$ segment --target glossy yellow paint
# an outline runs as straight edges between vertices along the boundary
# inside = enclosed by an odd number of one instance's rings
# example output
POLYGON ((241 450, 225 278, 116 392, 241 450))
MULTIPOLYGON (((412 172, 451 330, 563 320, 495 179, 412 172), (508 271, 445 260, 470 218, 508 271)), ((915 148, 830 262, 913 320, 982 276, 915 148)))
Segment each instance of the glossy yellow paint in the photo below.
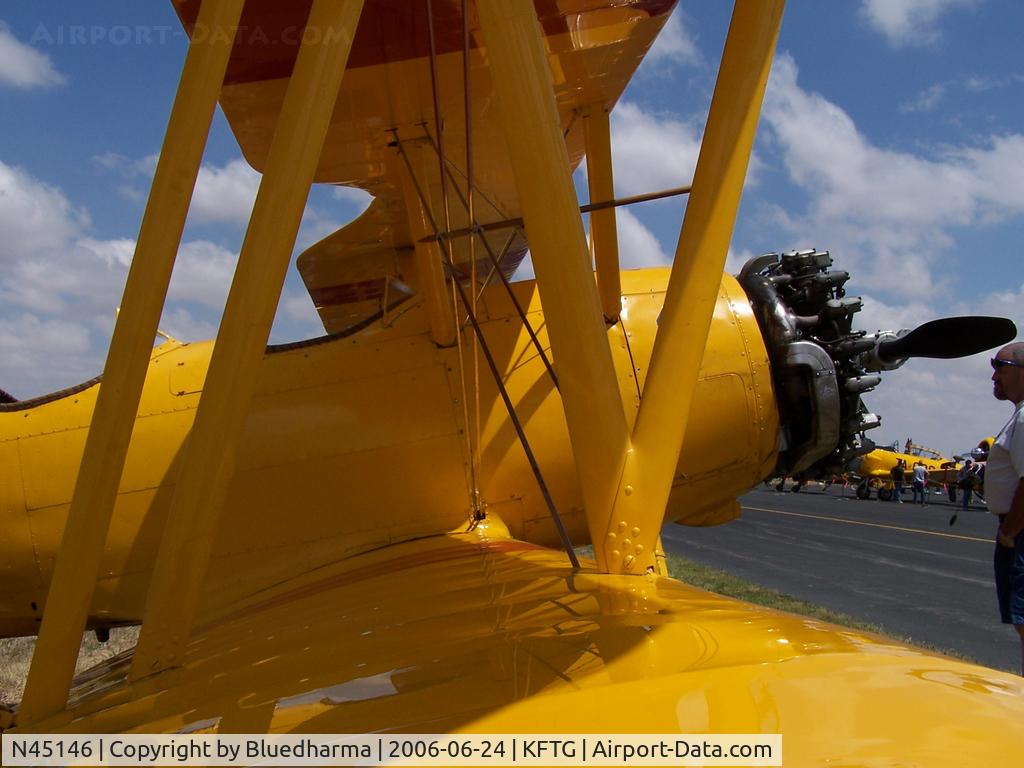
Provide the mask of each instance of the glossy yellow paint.
MULTIPOLYGON (((262 363, 213 552, 201 613, 232 602, 261 585, 285 578, 295 567, 313 569, 337 558, 411 538, 445 532, 470 519, 456 350, 435 347, 424 308, 415 306, 386 327, 377 324, 357 335, 270 352, 262 363)), ((724 277, 688 432, 664 519, 693 524, 720 523, 737 515, 735 497, 772 471, 778 428, 767 355, 747 300, 734 279, 724 277)), ((92 626, 140 620, 149 575, 184 460, 184 449, 210 361, 212 343, 166 342, 154 349, 89 616, 92 626)), ((0 408, 0 448, 9 459, 0 503, 5 530, 23 533, 0 540, 0 561, 8 566, 0 594, 0 634, 30 634, 37 629, 90 417, 101 384, 44 404, 0 408)), ((501 287, 486 290, 481 301, 481 324, 574 543, 588 543, 589 535, 560 398, 501 287)), ((557 547, 558 538, 492 381, 483 378, 481 488, 488 509, 501 516, 518 539, 557 547)), ((644 386, 669 272, 658 269, 623 272, 622 322, 606 332, 615 370, 617 391, 632 421, 644 386)), ((516 283, 515 292, 546 345, 545 321, 535 283, 516 283)))
POLYGON ((420 194, 427 195, 429 188, 421 183, 428 177, 425 166, 426 162, 432 159, 429 148, 421 141, 397 148, 403 163, 399 171, 403 199, 408 219, 409 234, 414 244, 415 260, 415 278, 412 282, 423 297, 430 321, 433 340, 440 346, 449 346, 455 342, 456 334, 450 291, 447 287, 440 245, 436 240, 430 241, 425 240, 436 235, 440 228, 432 218, 431 210, 425 206, 432 201, 422 199, 420 194))
POLYGON ((135 680, 174 666, 189 636, 229 486, 235 471, 235 458, 299 226, 363 6, 362 0, 314 0, 306 26, 323 33, 301 45, 235 272, 204 387, 153 571, 143 624, 130 675, 135 680))
POLYGON ((1024 733, 1020 716, 1024 685, 1019 678, 891 643, 886 639, 725 599, 665 578, 601 574, 589 563, 574 573, 560 554, 517 541, 493 518, 472 530, 413 541, 343 560, 269 588, 209 616, 197 630, 176 673, 140 681, 129 700, 123 685, 128 657, 111 660, 78 681, 69 711, 39 725, 49 731, 90 732, 466 732, 535 732, 539 727, 581 733, 782 733, 785 765, 873 766, 896 762, 937 768, 973 764, 999 766, 1024 733))
MULTIPOLYGON (((104 396, 97 401, 94 428, 90 430, 84 451, 80 483, 75 492, 65 531, 68 542, 58 558, 47 601, 53 608, 42 625, 21 708, 23 722, 31 722, 64 708, 96 579, 143 386, 150 351, 156 331, 214 111, 244 0, 220 0, 204 4, 200 21, 207 30, 230 30, 229 34, 212 34, 190 46, 143 221, 104 371, 104 396)), ((61 476, 68 481, 77 475, 74 470, 61 476)))
MULTIPOLYGON (((140 648, 79 678, 66 711, 19 727, 50 731, 497 731, 656 732, 783 733, 787 764, 878 765, 882 764, 997 765, 1024 737, 1024 688, 1019 679, 845 630, 727 600, 652 574, 608 574, 604 543, 597 542, 599 563, 571 570, 563 553, 543 548, 557 539, 493 382, 482 382, 480 424, 468 424, 457 363, 463 350, 436 346, 429 309, 417 302, 359 332, 260 353, 279 274, 252 281, 249 240, 267 241, 269 252, 290 247, 297 221, 295 199, 309 184, 308 150, 319 153, 320 120, 309 120, 309 136, 298 135, 290 88, 314 81, 299 67, 284 100, 282 79, 225 87, 225 111, 283 201, 281 232, 266 232, 269 193, 258 201, 238 281, 252 288, 252 333, 236 327, 241 313, 231 306, 217 345, 169 342, 153 350, 89 617, 96 626, 149 617, 140 648), (157 549, 193 534, 203 541, 194 563, 186 564, 182 611, 161 619, 172 599, 163 548, 156 596, 144 601, 157 549), (479 428, 486 520, 470 521, 464 433, 479 428), (265 131, 277 123, 295 152, 295 184, 277 187, 282 155, 265 131), (163 534, 169 509, 178 533, 163 534), (147 676, 153 660, 172 669, 147 676)), ((707 131, 730 159, 715 159, 723 207, 683 233, 697 240, 676 270, 699 266, 693 293, 663 269, 622 274, 620 323, 605 329, 579 220, 565 186, 581 130, 568 127, 559 94, 579 92, 584 104, 612 103, 632 69, 622 65, 603 77, 587 77, 586 56, 594 45, 597 60, 639 59, 663 20, 637 5, 590 7, 574 33, 540 40, 531 3, 481 4, 487 51, 504 107, 533 144, 528 155, 510 130, 513 163, 492 162, 499 196, 514 173, 541 280, 512 289, 555 356, 564 387, 560 397, 504 294, 488 289, 480 304, 481 327, 573 540, 582 544, 605 523, 633 422, 659 416, 671 424, 652 441, 640 423, 636 442, 673 459, 653 475, 672 486, 665 503, 645 516, 702 525, 734 516, 736 496, 773 468, 779 426, 767 355, 749 303, 737 284, 708 267, 723 251, 746 156, 756 90, 761 89, 779 4, 740 2, 738 35, 729 42, 754 56, 753 78, 725 68, 731 128, 713 120, 707 131), (682 409, 655 405, 671 369, 661 349, 681 334, 655 335, 661 315, 670 326, 708 323, 677 370, 692 393, 682 409), (520 78, 556 85, 554 90, 518 84, 520 78)), ((14 537, 0 539, 0 561, 15 565, 0 590, 0 622, 18 628, 38 615, 99 385, 51 401, 0 407, 0 456, 14 481, 0 481, 0 512, 11 515, 14 537)), ((392 252, 403 246, 398 227, 410 228, 385 155, 391 150, 369 126, 419 124, 418 78, 367 91, 367 101, 392 99, 405 120, 374 122, 389 110, 337 110, 315 172, 326 180, 355 179, 383 194, 356 232, 387 231, 392 252)), ((299 100, 325 106, 340 90, 327 76, 323 90, 299 100)), ((382 66, 389 76, 424 69, 416 62, 382 66)), ((313 279, 336 274, 327 252, 313 279)), ((270 253, 270 273, 280 267, 280 253, 270 253)), ((361 85, 382 73, 356 72, 361 85)))
POLYGON ((612 514, 605 526, 592 529, 592 538, 605 543, 607 567, 614 572, 641 572, 654 566, 654 553, 662 522, 662 513, 674 479, 703 355, 693 339, 706 338, 716 306, 717 297, 776 42, 784 3, 779 2, 741 2, 736 5, 725 48, 687 207, 648 376, 624 471, 616 495, 612 514))

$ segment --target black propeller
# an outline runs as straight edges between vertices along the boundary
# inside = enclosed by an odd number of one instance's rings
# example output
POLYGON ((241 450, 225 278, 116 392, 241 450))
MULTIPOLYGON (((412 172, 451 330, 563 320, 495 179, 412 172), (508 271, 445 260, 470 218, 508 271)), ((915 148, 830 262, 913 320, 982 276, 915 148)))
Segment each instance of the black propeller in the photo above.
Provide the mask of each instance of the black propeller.
POLYGON ((880 342, 877 351, 878 357, 889 364, 910 357, 950 359, 968 356, 1008 343, 1016 337, 1017 331, 1015 324, 1007 318, 980 316, 968 316, 937 319, 923 324, 898 338, 880 342))

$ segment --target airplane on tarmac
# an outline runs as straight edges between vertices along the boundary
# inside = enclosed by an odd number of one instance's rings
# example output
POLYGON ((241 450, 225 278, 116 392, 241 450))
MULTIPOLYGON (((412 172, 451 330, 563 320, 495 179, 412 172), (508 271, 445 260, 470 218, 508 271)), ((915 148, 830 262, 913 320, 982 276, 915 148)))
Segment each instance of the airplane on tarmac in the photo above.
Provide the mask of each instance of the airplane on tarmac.
POLYGON ((913 466, 920 462, 928 472, 927 487, 945 490, 951 501, 955 501, 963 462, 969 458, 977 467, 972 476, 972 491, 984 498, 983 473, 979 471, 987 459, 988 447, 994 439, 990 437, 980 441, 978 446, 969 452, 948 457, 935 450, 915 444, 908 438, 901 452, 898 441, 888 446, 876 448, 850 461, 847 477, 856 483, 856 496, 861 499, 868 499, 874 489, 879 500, 888 501, 892 499, 894 484, 891 473, 897 462, 902 462, 905 470, 904 490, 910 489, 913 466))
POLYGON ((394 3, 389 0, 175 0, 191 41, 102 378, 45 397, 0 405, 1 631, 39 636, 21 706, 0 713, 0 729, 17 732, 783 733, 787 765, 977 764, 999 765, 1024 737, 1024 683, 1017 677, 907 647, 890 640, 718 597, 667 577, 659 535, 665 521, 709 526, 738 516, 737 496, 769 475, 827 476, 872 446, 863 433, 879 422, 860 402, 884 372, 914 357, 968 355, 1015 337, 1014 324, 996 317, 934 321, 911 331, 867 334, 852 327, 859 304, 827 252, 808 250, 758 256, 735 277, 722 274, 784 3, 739 1, 735 7, 695 174, 681 190, 689 195, 673 268, 621 272, 616 244, 608 114, 673 8, 672 0, 587 0, 394 3), (219 103, 261 184, 215 343, 152 342, 214 107, 219 103), (297 264, 328 335, 296 344, 265 346, 311 183, 360 186, 375 197, 364 215, 303 253, 297 264), (82 630, 142 622, 136 648, 72 680, 82 630), (586 154, 592 255, 571 177, 586 154), (529 248, 537 280, 506 283, 529 248), (580 559, 575 548, 591 543, 594 559, 580 559))
POLYGON ((903 463, 906 476, 903 487, 909 488, 912 481, 912 470, 917 463, 921 463, 928 472, 927 487, 932 488, 946 488, 951 477, 955 485, 959 459, 945 457, 932 449, 917 445, 909 438, 901 451, 897 441, 888 446, 876 448, 850 462, 848 477, 856 483, 856 496, 861 499, 869 499, 872 490, 876 491, 879 500, 887 501, 892 499, 894 484, 891 473, 899 461, 903 463))

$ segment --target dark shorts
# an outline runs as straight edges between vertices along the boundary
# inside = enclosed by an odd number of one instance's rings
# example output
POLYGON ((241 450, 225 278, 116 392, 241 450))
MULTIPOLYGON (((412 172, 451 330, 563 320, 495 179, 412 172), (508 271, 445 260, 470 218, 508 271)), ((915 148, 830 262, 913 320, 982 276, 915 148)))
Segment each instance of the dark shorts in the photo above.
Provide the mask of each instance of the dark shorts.
POLYGON ((1015 546, 1011 549, 996 545, 994 555, 994 563, 995 579, 1001 619, 1004 624, 1024 625, 1024 532, 1015 538, 1015 546))

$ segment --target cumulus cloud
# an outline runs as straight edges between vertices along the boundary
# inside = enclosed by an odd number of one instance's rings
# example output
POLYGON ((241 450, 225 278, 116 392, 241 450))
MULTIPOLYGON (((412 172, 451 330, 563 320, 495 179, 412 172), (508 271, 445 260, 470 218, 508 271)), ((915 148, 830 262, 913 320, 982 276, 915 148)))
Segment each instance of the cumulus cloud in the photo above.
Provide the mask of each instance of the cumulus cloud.
MULTIPOLYGON (((0 369, 0 386, 22 397, 29 397, 78 383, 99 373, 136 244, 132 239, 101 239, 89 236, 90 222, 87 213, 73 206, 61 190, 0 162, 0 259, 0 369)), ((168 322, 183 338, 202 338, 211 335, 225 298, 236 254, 220 246, 203 240, 183 243, 169 290, 168 322)))
POLYGON ((91 238, 83 238, 77 241, 77 245, 90 251, 98 257, 109 268, 120 268, 127 270, 133 259, 136 246, 136 241, 128 239, 119 239, 102 241, 91 238))
POLYGON ((613 138, 613 168, 615 179, 616 193, 620 195, 632 195, 689 184, 692 180, 700 147, 703 123, 681 121, 671 116, 657 116, 647 112, 632 102, 620 102, 611 113, 611 127, 613 138))
POLYGON ((677 7, 672 14, 645 58, 645 63, 657 65, 670 64, 693 66, 701 64, 703 60, 695 40, 686 25, 677 7))
POLYGON ((0 21, 0 85, 22 89, 43 88, 64 85, 67 81, 65 76, 58 71, 49 57, 36 49, 17 40, 4 22, 0 21))
POLYGON ((229 223, 244 227, 248 222, 259 186, 261 176, 242 159, 235 159, 220 167, 204 164, 199 172, 189 215, 193 221, 206 223, 229 223))
POLYGON ((82 382, 98 374, 94 357, 90 354, 89 331, 79 323, 58 319, 42 319, 30 313, 21 313, 13 315, 0 315, 0 386, 19 399, 25 399, 42 394, 48 391, 82 382), (44 366, 46 375, 39 373, 44 366))
POLYGON ((672 263, 672 256, 665 253, 656 237, 629 210, 620 208, 617 212, 616 222, 617 226, 620 264, 622 269, 634 269, 643 267, 666 266, 672 263))
MULTIPOLYGON (((884 373, 881 387, 865 396, 868 408, 882 415, 882 427, 869 435, 880 445, 897 439, 901 444, 909 437, 918 443, 950 455, 972 448, 983 438, 996 432, 1009 415, 1006 403, 996 401, 992 395, 988 360, 992 353, 986 352, 958 360, 912 359, 898 370, 884 373)), ((912 328, 943 315, 957 316, 979 314, 1009 317, 1020 328, 1024 328, 1024 282, 1013 287, 970 302, 959 301, 937 308, 922 300, 888 304, 874 296, 865 296, 865 307, 858 317, 857 325, 867 330, 912 328)))
POLYGON ((857 278, 870 289, 884 290, 895 285, 911 285, 925 293, 941 283, 931 275, 931 266, 953 243, 952 232, 955 227, 991 223, 1024 213, 1024 135, 992 136, 971 147, 943 148, 929 157, 877 147, 862 134, 846 112, 820 95, 801 89, 794 59, 784 54, 776 60, 765 101, 764 116, 792 182, 806 193, 809 203, 804 211, 791 209, 775 223, 804 242, 827 242, 844 253, 844 262, 857 265, 857 278))
POLYGON ((968 7, 976 4, 978 0, 864 0, 861 12, 871 26, 886 37, 889 43, 895 47, 904 46, 929 45, 940 38, 937 23, 942 15, 957 7, 968 7))
MULTIPOLYGON (((772 150, 777 151, 789 180, 804 196, 804 204, 761 204, 756 219, 757 227, 782 240, 831 248, 839 267, 852 272, 851 291, 864 293, 864 310, 858 315, 857 326, 867 330, 911 328, 941 316, 980 314, 1008 316, 1024 329, 1024 287, 1018 281, 1003 291, 975 300, 965 299, 957 281, 966 278, 956 245, 962 227, 983 227, 1019 218, 1024 212, 1024 134, 1009 134, 975 137, 969 146, 939 146, 910 153, 879 146, 867 138, 844 110, 821 95, 801 88, 796 63, 787 54, 776 59, 766 97, 763 118, 772 150)), ((882 387, 866 396, 867 406, 883 415, 883 427, 870 435, 880 444, 909 437, 944 452, 963 450, 998 428, 1006 416, 1004 407, 992 398, 986 354, 955 361, 912 360, 899 370, 884 374, 882 387)))
MULTIPOLYGON (((136 247, 134 238, 94 238, 88 213, 72 205, 62 191, 0 161, 0 265, 0 332, 8 336, 0 344, 0 386, 20 397, 31 397, 78 383, 99 373, 136 247)), ((215 334, 237 260, 237 251, 204 238, 186 238, 179 248, 160 329, 182 340, 208 339, 215 334)), ((200 175, 193 219, 242 225, 247 219, 259 177, 239 160, 220 166, 205 166, 200 175), (217 200, 224 205, 221 212, 214 211, 217 200)), ((324 330, 304 288, 286 286, 274 333, 275 341, 290 341, 320 334, 324 330)), ((324 192, 324 213, 307 206, 298 243, 299 249, 340 227, 342 215, 352 209, 355 195, 337 196, 324 192), (331 201, 340 211, 329 210, 331 201)), ((156 157, 133 160, 114 153, 94 157, 95 164, 130 179, 152 175, 156 157)))
POLYGON ((216 319, 224 306, 237 259, 237 253, 207 241, 191 241, 183 243, 179 249, 168 292, 168 300, 174 302, 186 302, 202 306, 216 311, 216 319))
POLYGON ((271 333, 271 342, 311 338, 323 335, 325 331, 322 321, 308 293, 304 289, 290 288, 286 284, 271 333))
POLYGON ((9 258, 11 254, 22 254, 58 248, 89 225, 89 215, 83 210, 75 208, 58 188, 36 179, 19 169, 0 162, 0 232, 3 232, 2 253, 9 258))
POLYGON ((217 330, 217 324, 209 319, 198 317, 186 307, 179 305, 171 305, 165 308, 159 324, 160 330, 179 340, 184 341, 204 340, 213 338, 217 330))

